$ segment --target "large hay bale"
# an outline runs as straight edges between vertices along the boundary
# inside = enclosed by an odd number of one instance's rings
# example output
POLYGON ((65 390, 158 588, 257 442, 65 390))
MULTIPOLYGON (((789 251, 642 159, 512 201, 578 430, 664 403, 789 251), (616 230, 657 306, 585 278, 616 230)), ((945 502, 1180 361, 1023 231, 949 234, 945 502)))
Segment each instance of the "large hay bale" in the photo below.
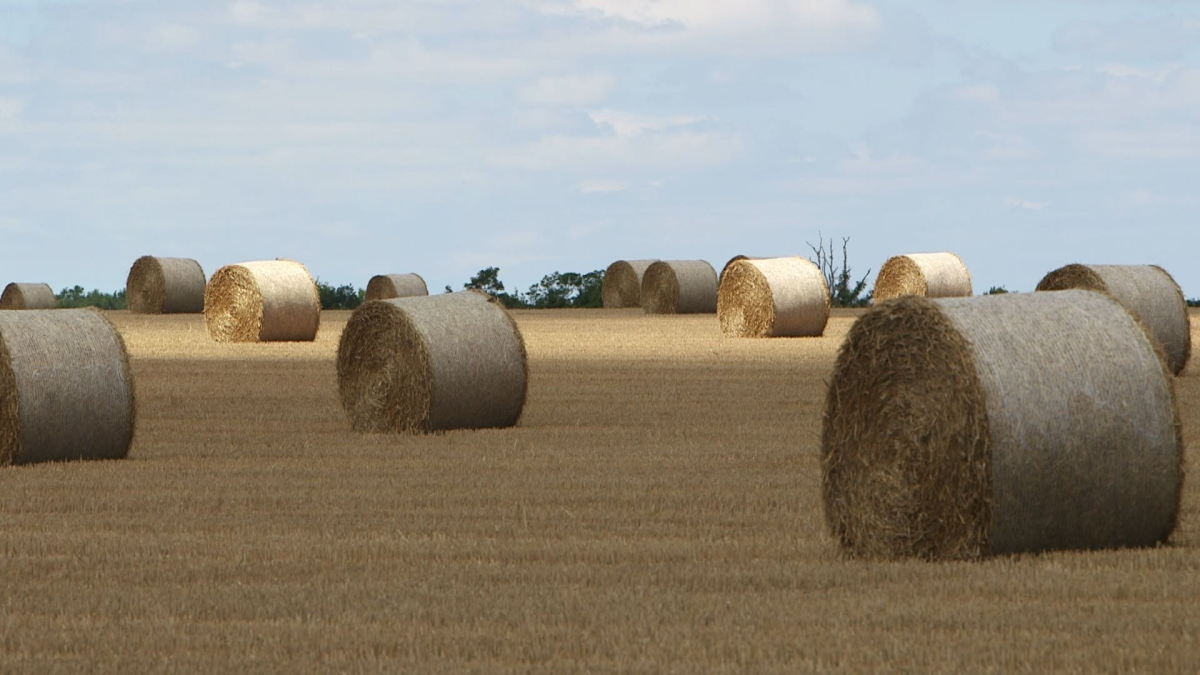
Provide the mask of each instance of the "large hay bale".
POLYGON ((53 309, 57 307, 57 299, 49 284, 39 283, 13 283, 7 284, 0 296, 0 309, 19 310, 53 309))
POLYGON ((365 294, 365 301, 389 299, 404 297, 425 296, 429 294, 425 280, 419 275, 414 273, 401 274, 376 275, 369 280, 365 294))
POLYGON ((830 312, 830 294, 825 280, 819 268, 808 259, 796 257, 757 259, 745 258, 732 262, 721 277, 718 298, 718 315, 723 333, 730 337, 774 337, 819 336, 823 334, 830 312))
POLYGON ((602 282, 602 289, 603 307, 608 308, 629 308, 641 306, 642 281, 645 273, 649 266, 658 261, 654 259, 646 260, 619 260, 613 263, 606 269, 602 282))
POLYGON ((957 255, 947 252, 910 254, 893 257, 886 261, 877 277, 873 293, 874 303, 900 296, 911 295, 933 298, 968 297, 973 294, 972 282, 968 268, 957 255))
POLYGON ((135 261, 127 277, 126 294, 129 310, 137 314, 203 313, 206 282, 206 276, 200 264, 196 260, 185 258, 143 256, 135 261))
POLYGON ((340 398, 354 429, 360 432, 425 432, 515 426, 523 410, 528 380, 526 352, 522 335, 506 310, 483 293, 469 291, 430 296, 371 301, 354 311, 339 341, 337 364, 340 398))
POLYGON ((126 347, 119 333, 100 312, 89 309, 0 313, 0 465, 80 459, 117 459, 127 456, 133 435, 136 406, 126 347))
POLYGON ((1183 371, 1190 357, 1191 349, 1190 325, 1185 297, 1182 290, 1170 274, 1157 265, 1093 265, 1071 264, 1051 272, 1038 283, 1037 291, 1053 291, 1071 289, 1086 289, 1108 294, 1120 303, 1139 320, 1162 346, 1172 372, 1177 375, 1183 371))
POLYGON ((717 309, 718 275, 710 263, 702 260, 675 260, 671 261, 657 261, 648 267, 643 277, 641 294, 642 306, 646 313, 659 314, 715 313, 717 309))
POLYGON ((1171 376, 1153 342, 1118 303, 1102 294, 1083 290, 933 301, 912 296, 882 304, 856 321, 841 348, 827 395, 822 444, 823 493, 827 523, 835 537, 850 554, 886 558, 969 559, 1012 552, 1150 546, 1167 540, 1176 523, 1182 486, 1182 442, 1171 376))
POLYGON ((306 268, 298 262, 277 260, 251 262, 226 266, 216 272, 206 286, 204 311, 209 334, 216 342, 313 341, 318 333, 320 318, 320 299, 315 283, 306 268))

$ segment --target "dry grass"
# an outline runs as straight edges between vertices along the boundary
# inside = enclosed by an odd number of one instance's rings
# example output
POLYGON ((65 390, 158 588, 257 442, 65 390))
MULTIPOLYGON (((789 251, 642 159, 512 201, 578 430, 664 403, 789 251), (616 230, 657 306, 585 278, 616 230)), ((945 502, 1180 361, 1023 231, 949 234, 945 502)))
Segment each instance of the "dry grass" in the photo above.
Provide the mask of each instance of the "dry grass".
MULTIPOLYGON (((338 399, 334 354, 348 312, 327 312, 315 343, 221 344, 209 342, 202 317, 111 315, 127 339, 139 388, 139 431, 129 460, 5 469, 0 537, 5 591, 0 669, 7 671, 235 670, 244 672, 342 670, 521 672, 793 672, 806 669, 1188 671, 1200 658, 1200 492, 1189 484, 1176 546, 1157 550, 1054 554, 946 564, 845 562, 825 532, 820 499, 819 435, 826 380, 850 321, 837 309, 823 338, 800 341, 723 340, 715 316, 644 317, 640 310, 516 312, 527 343, 531 381, 524 417, 517 429, 458 432, 428 436, 361 436, 351 433, 338 399)), ((1187 373, 1178 383, 1187 440, 1200 446, 1200 378, 1187 373)))

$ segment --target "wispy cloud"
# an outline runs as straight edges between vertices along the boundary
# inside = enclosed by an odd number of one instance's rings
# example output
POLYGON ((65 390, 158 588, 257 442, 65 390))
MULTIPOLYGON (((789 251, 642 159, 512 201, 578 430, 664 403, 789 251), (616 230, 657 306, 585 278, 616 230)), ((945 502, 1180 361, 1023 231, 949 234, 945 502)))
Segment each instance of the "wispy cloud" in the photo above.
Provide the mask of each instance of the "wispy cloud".
POLYGON ((629 186, 628 181, 618 180, 587 180, 580 183, 578 187, 581 193, 586 194, 600 194, 615 193, 625 191, 629 186))
POLYGON ((1003 200, 1004 206, 1010 209, 1037 211, 1042 211, 1051 205, 1047 202, 1037 202, 1010 196, 1003 200))

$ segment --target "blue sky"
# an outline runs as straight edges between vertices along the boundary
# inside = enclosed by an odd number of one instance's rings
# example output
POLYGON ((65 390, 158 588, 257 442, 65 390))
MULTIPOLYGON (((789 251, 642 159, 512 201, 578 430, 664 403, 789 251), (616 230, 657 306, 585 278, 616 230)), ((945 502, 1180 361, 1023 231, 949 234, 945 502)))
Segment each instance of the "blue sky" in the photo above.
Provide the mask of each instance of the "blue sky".
POLYGON ((818 236, 851 238, 851 266, 861 275, 897 253, 953 250, 969 264, 979 293, 994 284, 1029 291, 1046 271, 1068 263, 1158 263, 1173 273, 1189 296, 1200 296, 1200 189, 1200 8, 1190 2, 1023 0, 395 0, 0 0, 0 279, 119 289, 133 260, 144 254, 196 257, 210 274, 223 264, 281 256, 303 261, 324 281, 362 285, 375 273, 417 271, 435 288, 460 284, 481 267, 498 265, 507 287, 523 290, 550 271, 591 271, 620 258, 704 258, 719 266, 732 255, 804 255, 818 236))

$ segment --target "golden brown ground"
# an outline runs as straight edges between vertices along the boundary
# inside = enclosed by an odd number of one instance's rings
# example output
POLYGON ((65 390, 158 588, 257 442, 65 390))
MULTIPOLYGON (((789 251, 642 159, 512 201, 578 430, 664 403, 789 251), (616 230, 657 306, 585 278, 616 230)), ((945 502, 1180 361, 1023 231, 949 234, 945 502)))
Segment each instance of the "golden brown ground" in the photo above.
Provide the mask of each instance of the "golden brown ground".
MULTIPOLYGON (((333 354, 348 313, 327 312, 315 344, 211 344, 201 317, 147 317, 110 313, 130 345, 141 405, 137 437, 128 461, 15 467, 0 471, 0 577, 0 671, 155 671, 473 670, 478 672, 781 671, 813 669, 1192 671, 1200 661, 1200 489, 1189 483, 1176 545, 1158 550, 1053 554, 953 564, 842 561, 823 529, 817 456, 824 383, 851 319, 840 311, 822 340, 722 340, 715 316, 643 316, 639 310, 517 312, 530 352, 531 383, 520 428, 411 438, 351 434, 337 399, 333 354)), ((1189 372, 1177 382, 1187 439, 1200 447, 1200 376, 1189 372)))

